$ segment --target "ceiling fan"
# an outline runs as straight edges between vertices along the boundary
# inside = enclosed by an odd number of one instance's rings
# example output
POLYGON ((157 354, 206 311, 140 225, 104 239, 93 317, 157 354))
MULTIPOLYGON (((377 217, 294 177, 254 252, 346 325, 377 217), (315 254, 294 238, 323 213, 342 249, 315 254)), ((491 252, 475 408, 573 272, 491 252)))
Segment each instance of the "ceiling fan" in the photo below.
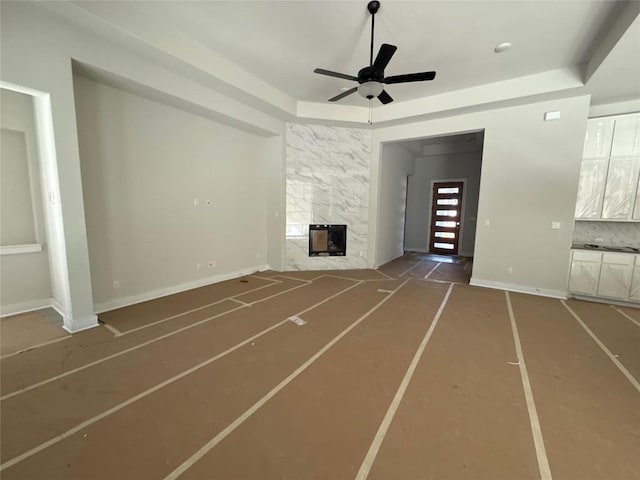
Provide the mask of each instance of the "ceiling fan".
POLYGON ((379 1, 375 0, 368 3, 367 8, 371 15, 371 32, 370 65, 361 69, 356 76, 349 75, 318 68, 314 69, 314 73, 355 81, 360 84, 329 99, 332 103, 358 91, 361 96, 370 100, 376 97, 385 105, 394 100, 384 89, 384 84, 392 84, 425 81, 434 80, 436 72, 432 71, 398 75, 384 77, 384 71, 398 47, 388 44, 382 44, 374 61, 373 57, 374 37, 375 15, 381 6, 379 1))

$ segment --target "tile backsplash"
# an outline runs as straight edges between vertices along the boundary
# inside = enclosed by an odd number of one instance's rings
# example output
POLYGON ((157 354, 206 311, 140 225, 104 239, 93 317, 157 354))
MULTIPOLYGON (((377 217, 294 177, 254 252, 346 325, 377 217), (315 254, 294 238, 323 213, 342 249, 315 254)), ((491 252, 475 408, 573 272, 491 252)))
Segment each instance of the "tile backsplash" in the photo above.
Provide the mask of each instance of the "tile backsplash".
POLYGON ((608 246, 640 248, 640 222, 618 222, 596 221, 582 221, 576 220, 573 233, 573 242, 578 244, 591 243, 608 246))

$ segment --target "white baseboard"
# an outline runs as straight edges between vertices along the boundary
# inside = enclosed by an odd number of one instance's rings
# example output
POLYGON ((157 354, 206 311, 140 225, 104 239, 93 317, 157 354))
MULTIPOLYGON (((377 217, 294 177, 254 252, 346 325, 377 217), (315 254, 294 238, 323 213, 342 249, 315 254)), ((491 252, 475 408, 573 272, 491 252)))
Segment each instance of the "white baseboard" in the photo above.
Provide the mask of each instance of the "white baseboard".
POLYGON ((501 282, 489 281, 475 278, 471 278, 470 285, 475 286, 497 289, 540 296, 562 299, 566 299, 568 294, 567 291, 544 289, 523 285, 513 284, 501 282))
POLYGON ((640 302, 634 301, 627 301, 618 299, 608 298, 604 298, 578 294, 574 293, 570 293, 569 296, 570 298, 574 298, 578 300, 588 301, 607 304, 635 308, 640 308, 640 302))
POLYGON ((66 315, 66 309, 63 304, 54 298, 53 297, 51 307, 55 310, 64 318, 66 315))
POLYGON ((220 274, 189 282, 132 296, 113 299, 96 305, 94 307, 96 314, 136 304, 177 293, 232 279, 241 277, 259 271, 269 270, 268 264, 248 268, 224 274, 220 274))
POLYGON ((68 332, 73 334, 99 326, 97 315, 90 315, 86 317, 81 319, 74 319, 68 327, 67 323, 67 319, 65 319, 65 323, 62 328, 68 332))
POLYGON ((0 306, 0 318, 3 317, 15 315, 32 311, 39 310, 45 308, 52 307, 54 302, 55 301, 51 298, 30 301, 9 305, 0 306))
MULTIPOLYGON (((426 253, 430 253, 428 249, 422 248, 417 248, 405 247, 405 252, 426 253)), ((473 252, 460 252, 456 255, 458 256, 469 257, 473 257, 473 252)))

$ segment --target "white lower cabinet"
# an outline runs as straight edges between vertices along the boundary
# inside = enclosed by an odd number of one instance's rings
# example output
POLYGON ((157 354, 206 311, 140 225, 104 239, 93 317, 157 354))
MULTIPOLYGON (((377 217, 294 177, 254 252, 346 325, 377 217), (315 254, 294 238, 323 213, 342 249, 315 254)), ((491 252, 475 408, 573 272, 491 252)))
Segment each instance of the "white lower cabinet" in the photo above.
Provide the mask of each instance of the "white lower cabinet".
MULTIPOLYGON (((630 300, 639 301, 640 303, 640 266, 636 266, 634 269, 631 285, 631 288, 629 298, 630 300)), ((640 255, 638 258, 640 259, 640 255)))
POLYGON ((597 293, 600 296, 626 300, 629 296, 634 267, 626 265, 603 264, 601 270, 597 293))
POLYGON ((578 294, 630 301, 640 301, 640 255, 613 252, 603 253, 580 250, 573 250, 572 256, 571 270, 569 284, 569 291, 578 294))
POLYGON ((573 261, 571 265, 571 272, 569 284, 569 290, 572 292, 588 295, 596 295, 601 264, 599 263, 577 261, 573 261))

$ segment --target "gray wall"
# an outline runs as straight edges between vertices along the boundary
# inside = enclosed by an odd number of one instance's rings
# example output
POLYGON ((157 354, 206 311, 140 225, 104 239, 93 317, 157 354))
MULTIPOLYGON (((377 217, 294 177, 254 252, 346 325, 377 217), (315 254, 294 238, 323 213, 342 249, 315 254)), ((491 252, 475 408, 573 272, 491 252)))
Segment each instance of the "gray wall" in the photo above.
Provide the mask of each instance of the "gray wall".
MULTIPOLYGON (((2 246, 32 244, 41 244, 45 242, 40 185, 40 171, 37 147, 33 100, 30 96, 1 88, 0 93, 2 138, 1 167, 0 175, 2 179, 0 226, 2 246)), ((46 246, 44 251, 6 255, 0 255, 0 311, 4 315, 47 305, 51 303, 51 287, 46 246)))
POLYGON ((461 239, 458 252, 460 255, 473 256, 476 229, 482 153, 481 149, 471 152, 460 152, 455 148, 456 144, 452 142, 448 145, 444 143, 438 146, 442 147, 432 155, 417 158, 415 164, 415 174, 409 178, 409 189, 407 207, 405 251, 428 251, 430 229, 432 182, 444 180, 466 180, 465 184, 461 239))
MULTIPOLYGON (((374 213, 385 200, 383 196, 378 197, 381 150, 381 145, 391 142, 478 131, 484 131, 484 141, 472 283, 478 285, 563 297, 567 290, 571 241, 579 175, 589 104, 589 96, 579 96, 422 121, 374 130, 372 149, 372 176, 371 209, 374 213), (544 122, 544 112, 557 110, 562 112, 561 120, 544 122), (551 229, 552 222, 560 222, 561 229, 551 229)), ((374 266, 389 260, 376 242, 387 234, 372 225, 370 250, 376 252, 374 266)))
POLYGON ((407 176, 414 174, 414 155, 399 144, 390 143, 383 146, 381 164, 380 196, 386 200, 380 203, 378 223, 386 234, 379 239, 381 249, 385 252, 385 256, 390 259, 400 256, 404 253, 405 209, 407 205, 407 176))
POLYGON ((265 139, 181 110, 77 75, 74 79, 84 198, 94 301, 98 311, 254 271, 266 267, 266 215, 267 209, 265 139), (119 282, 119 288, 114 288, 114 281, 119 282))

